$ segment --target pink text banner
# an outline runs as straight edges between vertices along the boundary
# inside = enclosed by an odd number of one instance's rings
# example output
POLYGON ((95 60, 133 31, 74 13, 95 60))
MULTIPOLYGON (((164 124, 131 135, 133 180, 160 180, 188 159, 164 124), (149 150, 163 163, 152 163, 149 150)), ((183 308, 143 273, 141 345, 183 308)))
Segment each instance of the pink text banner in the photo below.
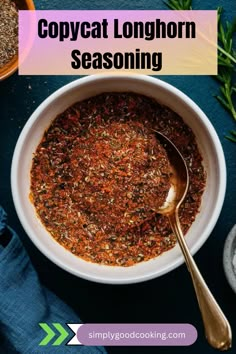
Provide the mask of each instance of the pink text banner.
POLYGON ((217 12, 201 10, 197 11, 174 11, 170 10, 156 11, 83 11, 79 10, 73 11, 55 10, 45 11, 39 10, 35 11, 19 11, 19 75, 84 75, 100 73, 118 72, 137 73, 151 75, 217 75, 217 12))

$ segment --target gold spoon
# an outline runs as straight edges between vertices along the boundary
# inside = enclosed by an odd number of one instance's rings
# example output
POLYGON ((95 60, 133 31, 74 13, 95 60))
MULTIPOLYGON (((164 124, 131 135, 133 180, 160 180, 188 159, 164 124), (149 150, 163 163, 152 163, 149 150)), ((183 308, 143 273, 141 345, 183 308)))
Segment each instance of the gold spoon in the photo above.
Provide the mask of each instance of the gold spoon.
POLYGON ((229 323, 213 296, 206 284, 189 250, 182 232, 178 216, 179 208, 185 197, 189 186, 189 179, 188 170, 184 159, 179 151, 173 143, 165 136, 159 132, 155 131, 158 141, 165 147, 173 174, 171 176, 171 183, 172 195, 171 199, 167 198, 167 202, 156 212, 167 216, 169 220, 172 229, 177 238, 179 244, 184 256, 186 264, 191 275, 192 280, 200 309, 205 330, 205 334, 208 342, 211 346, 222 351, 230 348, 232 343, 232 337, 231 328, 229 323))

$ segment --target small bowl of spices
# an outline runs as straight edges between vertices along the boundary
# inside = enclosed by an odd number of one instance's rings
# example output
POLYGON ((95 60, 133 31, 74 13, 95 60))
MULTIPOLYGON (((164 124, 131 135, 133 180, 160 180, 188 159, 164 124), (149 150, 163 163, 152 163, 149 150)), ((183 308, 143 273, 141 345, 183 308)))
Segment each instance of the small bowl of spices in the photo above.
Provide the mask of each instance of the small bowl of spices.
POLYGON ((0 3, 0 81, 8 77, 14 73, 17 69, 18 65, 18 10, 35 10, 34 4, 32 0, 1 0, 0 3))

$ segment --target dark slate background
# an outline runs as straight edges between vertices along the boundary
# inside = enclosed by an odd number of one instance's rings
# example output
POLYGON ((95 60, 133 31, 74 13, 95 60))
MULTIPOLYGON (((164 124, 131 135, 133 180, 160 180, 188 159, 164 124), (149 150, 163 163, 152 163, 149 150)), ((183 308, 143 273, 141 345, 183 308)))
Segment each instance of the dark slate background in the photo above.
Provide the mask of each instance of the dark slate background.
MULTIPOLYGON (((0 121, 1 125, 0 134, 0 201, 9 214, 9 224, 18 231, 26 247, 43 283, 70 305, 79 315, 84 322, 91 323, 109 322, 114 323, 192 323, 198 330, 198 339, 191 347, 107 347, 108 353, 113 354, 121 353, 128 354, 151 354, 155 353, 164 354, 170 353, 182 354, 186 353, 195 354, 199 353, 210 354, 215 352, 206 342, 199 312, 191 282, 190 277, 184 265, 162 277, 151 281, 133 285, 117 286, 98 284, 74 277, 60 269, 44 257, 34 246, 24 232, 16 215, 12 199, 10 185, 10 170, 13 151, 18 137, 26 121, 39 104, 50 94, 63 85, 77 78, 76 76, 20 76, 16 73, 11 77, 0 83, 0 121)), ((228 179, 226 197, 220 217, 210 237, 195 257, 200 269, 208 284, 229 320, 232 326, 233 334, 236 329, 236 296, 229 286, 224 275, 222 264, 223 245, 227 234, 236 221, 236 185, 235 181, 236 165, 236 145, 225 139, 224 135, 231 129, 236 128, 236 124, 225 110, 221 107, 213 96, 218 93, 218 83, 210 76, 161 76, 162 79, 174 85, 188 95, 202 108, 213 124, 221 140, 226 158, 228 179)), ((162 0, 138 0, 134 1, 96 0, 68 0, 64 2, 57 0, 35 0, 36 9, 117 9, 121 10, 130 9, 167 9, 162 0)), ((194 9, 215 9, 219 6, 223 6, 225 10, 225 16, 229 21, 236 12, 234 0, 193 0, 194 9)))

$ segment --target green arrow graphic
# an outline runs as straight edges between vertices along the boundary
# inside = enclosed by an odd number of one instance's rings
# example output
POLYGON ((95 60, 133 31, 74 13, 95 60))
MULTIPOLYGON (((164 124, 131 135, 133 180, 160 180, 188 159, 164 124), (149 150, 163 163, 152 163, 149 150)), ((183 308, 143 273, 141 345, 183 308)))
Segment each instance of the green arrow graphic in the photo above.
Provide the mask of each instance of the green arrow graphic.
MULTIPOLYGON (((60 334, 58 338, 56 339, 54 343, 52 343, 53 346, 57 346, 61 345, 64 341, 69 335, 69 334, 63 327, 60 323, 53 323, 52 325, 54 326, 59 333, 60 334)), ((41 346, 45 346, 55 337, 56 333, 50 328, 48 324, 44 323, 39 323, 40 327, 45 331, 47 335, 46 336, 39 344, 41 346)))
POLYGON ((39 346, 44 346, 48 344, 55 335, 54 331, 45 323, 39 323, 39 324, 43 330, 47 333, 47 335, 39 344, 39 346))
POLYGON ((69 336, 69 333, 63 328, 61 324, 57 323, 53 323, 53 325, 57 330, 60 334, 60 335, 57 339, 53 344, 53 346, 58 346, 62 344, 65 339, 69 336))

